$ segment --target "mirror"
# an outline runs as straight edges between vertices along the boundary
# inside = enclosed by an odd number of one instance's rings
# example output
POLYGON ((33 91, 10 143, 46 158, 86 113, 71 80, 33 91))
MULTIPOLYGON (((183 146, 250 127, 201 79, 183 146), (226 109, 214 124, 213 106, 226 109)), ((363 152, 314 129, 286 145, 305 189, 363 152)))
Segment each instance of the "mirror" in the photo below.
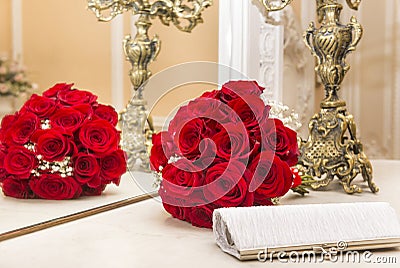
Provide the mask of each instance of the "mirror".
MULTIPOLYGON (((130 66, 125 60, 122 48, 122 40, 126 34, 135 34, 134 23, 136 19, 128 14, 121 15, 110 23, 100 23, 86 7, 87 0, 74 0, 70 1, 58 0, 24 1, 20 0, 0 0, 0 53, 5 54, 10 58, 14 57, 25 65, 28 79, 39 86, 35 93, 40 93, 58 82, 75 83, 76 88, 89 90, 98 96, 100 103, 113 105, 118 111, 122 110, 131 98, 131 86, 128 74, 130 66)), ((132 174, 126 174, 122 177, 120 186, 109 185, 101 196, 81 198, 67 201, 29 200, 22 200, 6 197, 0 191, 0 234, 13 230, 126 199, 140 195, 152 189, 153 175, 136 172, 132 174)), ((166 27, 157 20, 153 20, 153 26, 150 32, 151 36, 157 34, 162 41, 162 51, 155 62, 149 66, 154 74, 170 66, 189 61, 205 61, 218 62, 218 0, 203 15, 204 21, 191 34, 183 33, 172 27, 166 27)), ((163 123, 162 119, 181 102, 197 96, 203 91, 211 88, 207 85, 187 85, 169 95, 152 109, 152 115, 159 120, 159 128, 163 123)), ((157 92, 150 92, 149 107, 157 102, 158 96, 157 92)), ((8 113, 16 109, 11 107, 8 113)))

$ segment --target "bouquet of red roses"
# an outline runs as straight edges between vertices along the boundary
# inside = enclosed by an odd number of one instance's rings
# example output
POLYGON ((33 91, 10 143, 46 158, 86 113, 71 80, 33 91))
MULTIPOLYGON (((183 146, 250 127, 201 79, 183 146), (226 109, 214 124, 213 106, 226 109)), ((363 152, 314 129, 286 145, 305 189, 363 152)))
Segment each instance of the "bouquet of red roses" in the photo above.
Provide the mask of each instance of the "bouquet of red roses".
POLYGON ((152 169, 162 177, 159 192, 165 209, 174 217, 190 222, 195 226, 211 228, 212 224, 212 213, 215 208, 261 205, 273 205, 272 199, 285 195, 292 187, 297 187, 301 182, 301 178, 289 168, 297 164, 298 150, 296 132, 284 126, 280 120, 269 117, 270 106, 266 105, 260 97, 264 89, 255 82, 247 81, 234 81, 224 84, 222 89, 204 93, 201 97, 180 108, 169 125, 168 129, 153 136, 153 144, 150 159, 152 169))
POLYGON ((0 131, 0 185, 5 195, 17 198, 38 198, 59 200, 76 198, 87 195, 100 195, 108 184, 112 183, 119 184, 120 178, 126 171, 126 165, 125 156, 119 145, 120 139, 120 134, 116 127, 118 120, 118 113, 110 106, 99 104, 96 96, 89 92, 71 88, 73 84, 58 84, 43 93, 43 97, 35 94, 23 105, 20 110, 13 115, 9 115, 3 118, 0 131))

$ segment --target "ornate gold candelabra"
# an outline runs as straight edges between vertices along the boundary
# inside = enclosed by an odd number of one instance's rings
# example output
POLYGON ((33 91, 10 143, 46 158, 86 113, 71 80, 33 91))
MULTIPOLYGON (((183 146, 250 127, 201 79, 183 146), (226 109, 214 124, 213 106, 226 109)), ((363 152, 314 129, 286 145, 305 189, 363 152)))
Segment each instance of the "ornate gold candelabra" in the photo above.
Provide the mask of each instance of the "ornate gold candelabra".
POLYGON ((135 24, 137 28, 137 32, 136 37, 126 36, 123 42, 123 47, 127 60, 131 63, 132 67, 129 73, 134 92, 133 97, 120 115, 120 120, 123 126, 122 138, 123 148, 127 152, 128 160, 128 168, 133 169, 138 159, 141 159, 141 168, 148 169, 149 165, 148 144, 153 130, 151 122, 148 119, 148 113, 146 109, 146 102, 143 97, 143 92, 145 85, 151 74, 148 68, 149 63, 155 60, 160 50, 160 41, 157 36, 150 39, 148 33, 149 28, 152 24, 151 19, 158 17, 162 23, 168 26, 172 23, 175 26, 180 30, 186 32, 191 32, 202 20, 201 16, 204 9, 212 4, 212 0, 188 0, 186 5, 183 0, 155 0, 151 4, 149 0, 88 0, 88 8, 93 11, 99 21, 110 21, 116 16, 124 12, 129 11, 140 16, 135 24), (146 121, 148 125, 146 128, 146 121))
MULTIPOLYGON (((307 140, 302 142, 300 148, 301 155, 299 161, 309 174, 320 178, 325 177, 310 185, 315 189, 326 186, 337 176, 345 191, 350 194, 363 192, 360 187, 351 183, 358 174, 362 174, 363 178, 368 184, 372 192, 376 193, 379 189, 372 180, 372 166, 364 152, 362 143, 357 138, 356 126, 353 116, 347 112, 345 101, 339 98, 338 93, 341 84, 350 67, 345 60, 347 55, 355 49, 361 38, 363 32, 362 27, 353 15, 349 24, 343 26, 340 22, 340 16, 343 6, 336 0, 316 0, 318 21, 321 25, 318 30, 312 22, 304 35, 305 43, 317 59, 316 71, 325 87, 325 97, 320 106, 321 110, 311 118, 309 125, 309 136, 307 140)), ((281 1, 272 8, 269 0, 259 0, 270 11, 279 10, 289 4, 292 0, 281 1)), ((346 0, 350 8, 357 10, 361 0, 346 0)))

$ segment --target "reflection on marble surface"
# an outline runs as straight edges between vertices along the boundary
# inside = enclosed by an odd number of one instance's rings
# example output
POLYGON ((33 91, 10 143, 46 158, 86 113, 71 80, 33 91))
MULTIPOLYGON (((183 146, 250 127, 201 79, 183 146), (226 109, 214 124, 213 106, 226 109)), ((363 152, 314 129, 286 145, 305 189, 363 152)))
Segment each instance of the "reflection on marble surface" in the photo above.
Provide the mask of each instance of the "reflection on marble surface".
POLYGON ((73 200, 64 200, 60 201, 35 199, 36 200, 23 200, 6 197, 0 192, 0 233, 2 233, 16 229, 74 213, 118 201, 148 192, 154 191, 151 186, 153 179, 152 174, 138 173, 126 173, 121 179, 121 183, 119 187, 113 185, 109 185, 101 196, 85 197, 73 200))

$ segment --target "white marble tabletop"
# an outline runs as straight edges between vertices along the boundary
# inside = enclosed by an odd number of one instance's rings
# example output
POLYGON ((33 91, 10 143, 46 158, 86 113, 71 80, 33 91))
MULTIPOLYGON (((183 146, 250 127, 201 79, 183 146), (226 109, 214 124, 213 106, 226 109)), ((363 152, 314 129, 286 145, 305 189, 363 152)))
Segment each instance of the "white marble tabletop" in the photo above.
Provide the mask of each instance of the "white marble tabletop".
MULTIPOLYGON (((88 267, 113 267, 117 268, 136 267, 236 267, 288 266, 276 261, 272 263, 248 262, 241 262, 221 251, 216 244, 211 230, 196 228, 187 223, 172 218, 164 211, 160 202, 154 199, 132 205, 21 237, 0 242, 0 268, 25 267, 55 268, 88 267)), ((85 209, 139 194, 143 191, 129 177, 125 177, 120 188, 110 187, 103 197, 61 202, 56 202, 39 200, 31 201, 23 201, 0 197, 0 233, 15 228, 75 212, 79 209, 85 209)), ((343 192, 336 181, 325 191, 313 191, 304 198, 291 193, 282 200, 282 204, 351 202, 368 201, 381 201, 390 202, 400 216, 400 161, 373 161, 375 181, 381 189, 380 193, 375 195, 365 188, 365 193, 356 195, 348 195, 343 192)), ((390 257, 400 263, 400 251, 396 249, 373 251, 373 257, 390 257)), ((355 263, 341 263, 336 265, 354 267, 355 263)), ((151 179, 141 174, 135 175, 148 182, 151 179)), ((356 182, 362 185, 362 179, 357 177, 356 182)), ((322 265, 334 265, 325 261, 322 265)), ((355 265, 362 268, 365 263, 355 265)), ((310 263, 300 265, 309 267, 310 263)))

